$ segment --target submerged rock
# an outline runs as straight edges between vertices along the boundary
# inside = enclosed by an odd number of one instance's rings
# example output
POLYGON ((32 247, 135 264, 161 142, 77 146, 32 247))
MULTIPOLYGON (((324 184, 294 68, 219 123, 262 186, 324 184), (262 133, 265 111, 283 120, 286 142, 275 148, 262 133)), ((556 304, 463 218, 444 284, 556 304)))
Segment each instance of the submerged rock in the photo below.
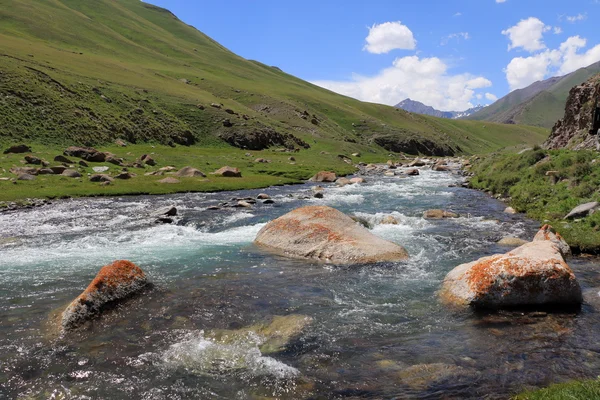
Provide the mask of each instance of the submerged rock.
POLYGON ((321 171, 314 175, 310 180, 312 182, 334 182, 337 180, 337 176, 334 172, 326 171, 321 171))
POLYGON ((362 226, 356 224, 352 218, 335 209, 325 206, 308 206, 300 208, 288 213, 264 226, 259 232, 254 243, 263 248, 288 257, 321 261, 339 264, 351 264, 390 261, 399 261, 408 258, 408 254, 404 248, 374 235, 362 226))
POLYGON ((136 265, 128 261, 120 260, 103 267, 87 288, 67 307, 63 313, 61 322, 63 329, 67 330, 75 328, 90 319, 96 316, 109 307, 117 302, 126 298, 138 292, 147 287, 149 283, 147 278, 143 271, 136 265))
POLYGON ((556 245, 549 240, 538 240, 524 245, 508 253, 485 257, 473 262, 458 266, 445 277, 440 294, 444 302, 455 305, 469 305, 477 307, 492 308, 554 304, 563 305, 576 305, 582 303, 582 293, 575 276, 556 245))
POLYGON ((454 218, 459 218, 458 214, 452 212, 439 209, 435 209, 433 210, 428 210, 423 213, 423 218, 428 219, 435 219, 454 218))

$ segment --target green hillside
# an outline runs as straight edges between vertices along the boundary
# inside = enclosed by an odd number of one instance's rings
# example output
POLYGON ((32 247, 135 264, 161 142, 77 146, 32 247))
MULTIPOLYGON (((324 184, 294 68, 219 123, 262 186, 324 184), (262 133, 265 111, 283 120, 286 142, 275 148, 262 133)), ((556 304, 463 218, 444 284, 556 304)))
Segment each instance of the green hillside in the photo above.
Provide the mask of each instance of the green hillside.
POLYGON ((594 75, 600 73, 600 63, 596 63, 561 77, 554 77, 547 80, 535 83, 523 89, 516 90, 487 107, 466 118, 471 120, 488 121, 501 123, 518 124, 551 128, 557 121, 563 117, 566 102, 570 89, 584 82, 594 75))
POLYGON ((451 123, 440 119, 413 115, 391 107, 365 103, 327 91, 289 75, 276 68, 238 57, 199 31, 183 23, 168 11, 136 0, 0 0, 0 144, 28 141, 52 145, 80 144, 103 145, 120 138, 131 143, 146 142, 175 145, 225 146, 229 143, 239 147, 257 150, 272 146, 315 149, 322 145, 343 144, 343 151, 372 151, 383 154, 382 145, 389 150, 440 155, 461 152, 484 152, 508 145, 540 143, 547 136, 547 130, 525 127, 508 127, 496 124, 467 122, 451 123))

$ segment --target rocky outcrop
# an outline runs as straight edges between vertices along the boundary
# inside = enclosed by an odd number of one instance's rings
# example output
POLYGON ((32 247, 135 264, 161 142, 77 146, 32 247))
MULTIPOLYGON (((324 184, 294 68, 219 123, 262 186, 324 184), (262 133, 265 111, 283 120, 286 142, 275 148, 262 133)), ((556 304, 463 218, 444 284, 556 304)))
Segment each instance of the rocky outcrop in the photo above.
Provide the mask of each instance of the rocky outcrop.
POLYGON ((297 209, 265 225, 259 232, 254 242, 258 246, 270 251, 289 257, 327 262, 338 264, 351 264, 381 262, 386 261, 399 261, 408 258, 406 250, 398 245, 375 236, 365 228, 355 223, 353 219, 337 210, 326 206, 310 206, 297 209))
POLYGON ((373 139, 375 143, 389 151, 400 153, 400 152, 415 155, 422 154, 430 156, 452 156, 461 151, 460 147, 453 148, 447 144, 442 142, 435 142, 431 140, 422 138, 417 139, 413 138, 406 138, 405 135, 398 134, 398 135, 377 136, 373 139))
POLYGON ((3 154, 12 154, 27 153, 32 151, 31 147, 28 146, 24 144, 20 144, 22 145, 15 145, 10 147, 5 150, 4 150, 3 154))
POLYGON ((128 261, 121 260, 113 263, 102 268, 94 279, 81 295, 72 301, 62 314, 62 328, 66 330, 76 328, 86 321, 95 317, 107 309, 119 302, 141 291, 149 285, 148 279, 143 271, 136 265, 128 261))
POLYGON ((104 162, 106 159, 106 154, 98 151, 94 148, 88 147, 82 147, 72 146, 67 148, 64 152, 64 156, 69 156, 81 158, 87 161, 94 162, 104 162))
POLYGON ((556 304, 561 305, 578 305, 583 301, 580 286, 558 247, 551 239, 539 239, 521 246, 511 252, 482 258, 476 261, 458 266, 447 275, 443 283, 440 295, 443 301, 448 304, 463 306, 467 305, 485 308, 499 308, 556 304))
POLYGON ((226 166, 223 167, 214 172, 214 176, 215 175, 226 177, 242 177, 241 171, 237 168, 226 166))
POLYGON ((244 131, 228 130, 220 134, 219 137, 231 145, 240 148, 251 150, 263 150, 273 146, 283 146, 289 149, 302 148, 307 149, 311 146, 302 140, 291 134, 282 134, 270 128, 266 128, 257 129, 250 131, 244 131))
POLYGON ((600 98, 600 75, 596 75, 584 83, 571 89, 566 104, 564 117, 555 124, 549 137, 543 145, 544 148, 551 149, 567 148, 578 149, 596 149, 596 141, 595 136, 588 134, 592 126, 593 109, 596 99, 600 98))

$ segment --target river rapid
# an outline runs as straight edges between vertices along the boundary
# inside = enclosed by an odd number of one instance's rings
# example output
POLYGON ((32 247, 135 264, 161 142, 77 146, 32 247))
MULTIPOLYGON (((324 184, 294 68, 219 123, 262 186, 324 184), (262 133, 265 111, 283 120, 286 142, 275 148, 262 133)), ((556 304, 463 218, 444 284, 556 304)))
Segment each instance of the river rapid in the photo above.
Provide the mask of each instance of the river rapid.
POLYGON ((508 234, 530 240, 540 225, 520 215, 503 214, 504 205, 481 192, 450 186, 461 183, 461 176, 423 169, 421 175, 408 178, 373 176, 364 185, 326 186, 324 199, 311 198, 310 184, 224 193, 64 200, 45 207, 0 213, 0 398, 89 399, 303 399, 413 398, 426 399, 504 399, 521 390, 573 379, 590 378, 600 375, 600 312, 598 259, 578 256, 568 260, 581 284, 586 302, 580 310, 543 310, 484 312, 449 310, 439 303, 436 293, 445 275, 458 264, 510 250, 495 243, 508 234), (406 262, 351 266, 335 266, 288 259, 263 252, 251 244, 263 224, 295 208, 310 204, 325 204, 368 220, 372 233, 405 246, 411 257, 406 262), (77 332, 58 338, 52 333, 50 316, 80 294, 103 265, 118 259, 129 259, 146 271, 155 288, 131 300, 77 332), (233 330, 268 322, 276 316, 309 316, 311 323, 280 350, 267 354, 260 353, 261 336, 251 332, 238 340, 224 343, 213 340, 209 333, 217 329, 233 330), (232 198, 254 197, 261 192, 268 193, 276 204, 257 204, 252 208, 206 209, 232 198), (149 214, 160 207, 175 205, 180 215, 175 224, 156 224, 149 214), (435 208, 449 209, 461 215, 458 219, 423 220, 422 211, 435 208), (388 215, 396 216, 399 225, 379 224, 388 215))

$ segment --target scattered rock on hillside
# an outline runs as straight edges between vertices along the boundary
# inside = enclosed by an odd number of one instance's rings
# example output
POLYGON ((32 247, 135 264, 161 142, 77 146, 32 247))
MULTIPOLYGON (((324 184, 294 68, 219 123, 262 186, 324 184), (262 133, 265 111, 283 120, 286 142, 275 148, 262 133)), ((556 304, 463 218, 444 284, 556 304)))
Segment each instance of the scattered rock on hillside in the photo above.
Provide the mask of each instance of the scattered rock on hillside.
POLYGON ((113 180, 113 178, 108 175, 104 174, 95 174, 90 177, 90 181, 93 182, 112 182, 113 180))
POLYGON ((225 166, 221 168, 214 172, 215 175, 226 177, 242 177, 242 175, 239 169, 227 166, 225 166))
POLYGON ((114 179, 128 180, 133 178, 134 176, 134 175, 128 172, 122 172, 114 177, 116 178, 114 179))
POLYGON ((115 144, 118 146, 122 147, 126 147, 127 145, 127 144, 124 140, 120 139, 116 139, 118 140, 115 140, 115 144))
POLYGON ((62 315, 62 325, 63 329, 68 330, 76 328, 88 320, 100 314, 111 306, 115 305, 119 302, 139 292, 148 286, 149 282, 144 272, 136 265, 128 261, 121 260, 113 263, 102 268, 94 279, 81 295, 78 296, 65 310, 62 315))
POLYGON ((59 156, 54 157, 54 161, 57 162, 69 164, 73 164, 73 161, 62 155, 57 155, 59 156))
POLYGON ((77 163, 81 166, 85 168, 86 168, 90 166, 83 160, 81 160, 77 163))
POLYGON ((139 159, 139 163, 148 165, 153 166, 157 165, 156 164, 156 162, 150 155, 144 154, 139 159))
POLYGON ((104 162, 106 159, 106 154, 98 151, 94 148, 89 147, 85 147, 71 146, 64 151, 64 155, 67 156, 78 157, 90 162, 104 162))
POLYGON ((362 226, 358 225, 348 216, 333 208, 324 206, 310 206, 297 209, 270 222, 261 229, 255 240, 255 244, 266 249, 288 257, 329 262, 340 264, 351 264, 390 261, 399 261, 408 258, 406 250, 398 245, 380 238, 374 235, 362 226))
POLYGON ((459 218, 458 214, 452 212, 439 209, 431 209, 433 210, 428 210, 423 213, 423 218, 428 219, 435 219, 454 218, 459 218))
POLYGON ((600 203, 596 202, 587 202, 589 203, 582 204, 576 207, 571 211, 563 218, 568 219, 582 218, 592 214, 597 211, 600 206, 600 203))
POLYGON ((202 172, 197 169, 190 166, 186 166, 179 170, 175 175, 175 176, 180 177, 206 177, 206 175, 202 172))
POLYGON ((172 177, 168 177, 158 181, 159 183, 168 184, 177 184, 181 182, 177 179, 172 177))
POLYGON ((220 133, 218 137, 235 147, 251 150, 263 150, 273 146, 283 146, 288 149, 293 149, 297 146, 306 149, 311 148, 309 144, 293 135, 288 133, 283 134, 276 131, 271 128, 265 127, 260 128, 254 128, 252 131, 240 132, 236 129, 231 129, 220 133))
POLYGON ((54 173, 54 171, 50 168, 42 168, 38 170, 38 175, 53 175, 54 173))
POLYGON ((336 174, 334 172, 328 171, 321 171, 314 175, 310 180, 310 181, 315 182, 335 182, 337 178, 336 174))
POLYGON ((555 231, 553 227, 547 224, 538 231, 533 240, 534 241, 549 241, 556 245, 559 250, 564 257, 571 255, 571 251, 570 247, 565 240, 559 233, 555 231))
POLYGON ((32 152, 32 148, 24 144, 19 144, 21 145, 15 145, 8 148, 2 153, 7 154, 12 154, 27 153, 32 152))
POLYGON ((63 176, 71 178, 78 178, 82 177, 81 173, 78 172, 78 171, 71 169, 66 169, 60 174, 63 176))
POLYGON ((541 240, 528 243, 508 253, 482 258, 474 262, 458 266, 445 277, 440 294, 443 301, 449 304, 487 308, 498 308, 554 304, 561 305, 577 305, 582 303, 582 295, 580 287, 573 272, 565 262, 561 253, 555 244, 548 240, 541 240))
POLYGON ((30 174, 24 173, 18 175, 17 180, 27 181, 34 180, 35 178, 35 176, 30 174))
POLYGON ((59 175, 63 173, 63 172, 68 169, 64 166, 53 166, 49 168, 55 173, 53 174, 55 174, 59 175))
POLYGON ((16 175, 27 174, 33 175, 37 175, 38 174, 38 170, 37 168, 29 167, 12 167, 11 169, 10 167, 10 172, 16 175))
POLYGON ((34 156, 28 155, 24 157, 26 164, 36 165, 40 165, 42 164, 42 160, 41 159, 34 156))

